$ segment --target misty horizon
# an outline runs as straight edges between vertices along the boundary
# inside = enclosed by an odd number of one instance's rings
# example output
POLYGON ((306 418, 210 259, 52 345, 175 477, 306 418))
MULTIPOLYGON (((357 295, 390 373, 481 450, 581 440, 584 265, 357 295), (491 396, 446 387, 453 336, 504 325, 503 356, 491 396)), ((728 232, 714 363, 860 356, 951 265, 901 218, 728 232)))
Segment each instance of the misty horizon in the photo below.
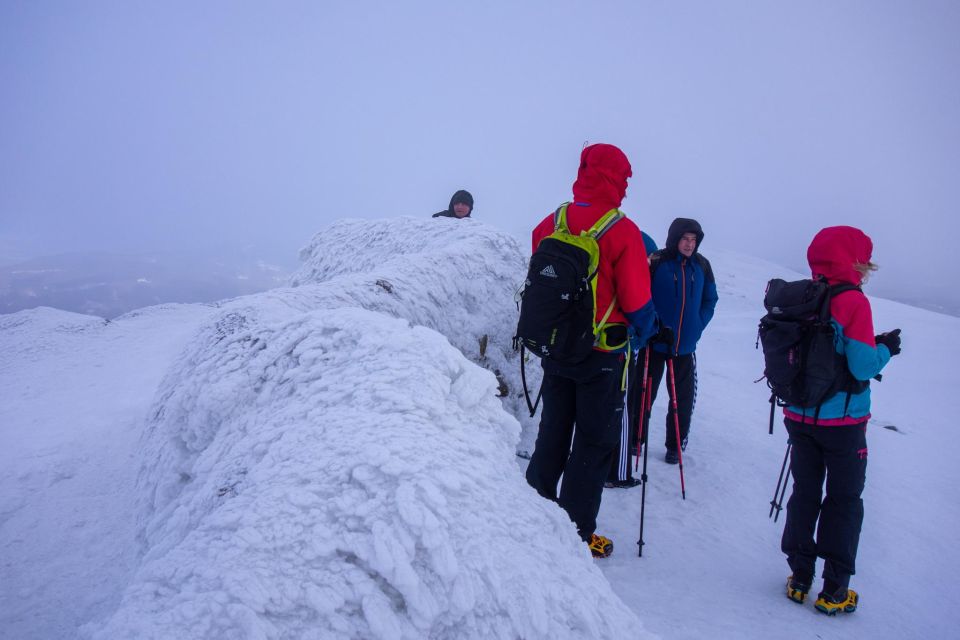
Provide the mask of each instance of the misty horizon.
POLYGON ((272 5, 215 1, 198 5, 182 2, 151 6, 105 3, 0 5, 0 81, 10 99, 0 102, 0 264, 69 252, 217 251, 241 246, 270 259, 292 261, 314 234, 337 219, 427 216, 446 206, 452 192, 465 187, 476 199, 474 216, 527 242, 532 226, 569 196, 582 145, 606 141, 624 149, 634 168, 623 210, 661 245, 673 217, 696 217, 706 230, 702 251, 728 249, 804 271, 806 246, 820 227, 842 224, 856 225, 873 238, 879 269, 867 291, 929 307, 960 310, 951 255, 926 238, 943 234, 960 199, 960 184, 951 176, 960 162, 960 79, 960 4, 930 0, 908 4, 816 1, 794 6, 696 2, 677 5, 626 2, 490 3, 473 7, 426 1, 407 5, 292 2, 272 5))

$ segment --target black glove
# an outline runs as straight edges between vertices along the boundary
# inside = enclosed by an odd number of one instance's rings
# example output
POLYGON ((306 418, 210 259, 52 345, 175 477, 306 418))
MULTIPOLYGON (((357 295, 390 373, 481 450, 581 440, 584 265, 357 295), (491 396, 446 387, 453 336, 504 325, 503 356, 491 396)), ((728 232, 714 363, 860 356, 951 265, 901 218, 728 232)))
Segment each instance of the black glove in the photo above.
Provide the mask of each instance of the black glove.
POLYGON ((669 348, 672 348, 674 343, 675 337, 674 333, 671 327, 665 325, 661 325, 658 331, 650 340, 650 344, 663 344, 669 348))
POLYGON ((885 345, 888 349, 891 356, 898 355, 901 351, 901 340, 900 335, 901 331, 900 328, 875 336, 876 343, 885 345))

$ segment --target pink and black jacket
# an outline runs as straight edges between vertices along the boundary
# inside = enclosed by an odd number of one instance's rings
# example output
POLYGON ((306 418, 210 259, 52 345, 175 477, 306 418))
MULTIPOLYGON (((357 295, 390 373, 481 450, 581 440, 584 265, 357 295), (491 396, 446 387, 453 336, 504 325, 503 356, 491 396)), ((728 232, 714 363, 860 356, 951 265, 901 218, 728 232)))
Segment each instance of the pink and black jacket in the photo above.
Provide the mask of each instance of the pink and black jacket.
MULTIPOLYGON (((833 297, 830 304, 831 320, 836 332, 836 351, 845 357, 849 371, 856 380, 868 381, 879 373, 891 358, 890 353, 886 346, 876 344, 870 302, 860 290, 851 290, 833 297)), ((842 283, 861 284, 861 276, 853 265, 869 263, 872 253, 872 240, 857 228, 845 226, 823 228, 815 237, 807 250, 808 261, 814 278, 825 277, 830 285, 842 283)), ((794 421, 822 425, 850 425, 862 423, 870 418, 870 388, 857 393, 839 392, 824 401, 818 409, 789 406, 784 409, 785 416, 794 421)))

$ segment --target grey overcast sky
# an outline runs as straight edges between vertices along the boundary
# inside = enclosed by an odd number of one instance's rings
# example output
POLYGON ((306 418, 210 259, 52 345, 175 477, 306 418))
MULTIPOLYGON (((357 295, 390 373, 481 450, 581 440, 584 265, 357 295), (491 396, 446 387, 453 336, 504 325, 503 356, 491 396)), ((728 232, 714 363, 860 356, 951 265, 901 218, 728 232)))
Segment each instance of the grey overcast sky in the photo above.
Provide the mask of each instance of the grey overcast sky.
POLYGON ((445 207, 454 189, 468 188, 476 198, 475 215, 526 240, 533 223, 568 196, 584 141, 617 143, 635 167, 623 209, 661 244, 674 216, 696 216, 707 230, 702 253, 721 246, 802 267, 808 241, 822 225, 858 225, 875 239, 875 292, 960 304, 950 240, 960 188, 960 2, 927 0, 520 2, 415 1, 187 2, 3 0, 0 14, 0 261, 73 250, 139 251, 241 245, 294 262, 298 248, 327 223, 342 217, 426 216, 445 207))

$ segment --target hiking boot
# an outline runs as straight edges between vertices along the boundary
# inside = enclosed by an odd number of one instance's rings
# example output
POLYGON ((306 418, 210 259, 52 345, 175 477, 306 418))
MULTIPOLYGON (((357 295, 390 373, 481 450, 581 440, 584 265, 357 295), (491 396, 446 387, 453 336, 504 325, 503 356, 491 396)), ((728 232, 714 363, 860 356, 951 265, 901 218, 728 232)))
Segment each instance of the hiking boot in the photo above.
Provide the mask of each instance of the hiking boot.
POLYGON ((789 599, 798 603, 803 604, 811 586, 811 581, 804 582, 803 579, 795 578, 792 574, 787 580, 786 589, 786 594, 789 599))
POLYGON ((664 457, 665 462, 672 465, 679 463, 679 456, 677 451, 671 450, 667 450, 667 451, 664 457))
POLYGON ((839 612, 850 613, 854 612, 857 608, 859 598, 858 593, 850 589, 842 589, 837 592, 832 594, 822 592, 819 594, 814 606, 819 611, 830 616, 834 616, 839 612))
POLYGON ((613 550, 613 544, 610 539, 596 534, 592 534, 588 544, 590 550, 594 558, 605 558, 611 555, 613 550))
POLYGON ((603 484, 605 488, 630 488, 638 486, 642 483, 639 478, 632 477, 625 480, 619 480, 607 481, 603 484))

